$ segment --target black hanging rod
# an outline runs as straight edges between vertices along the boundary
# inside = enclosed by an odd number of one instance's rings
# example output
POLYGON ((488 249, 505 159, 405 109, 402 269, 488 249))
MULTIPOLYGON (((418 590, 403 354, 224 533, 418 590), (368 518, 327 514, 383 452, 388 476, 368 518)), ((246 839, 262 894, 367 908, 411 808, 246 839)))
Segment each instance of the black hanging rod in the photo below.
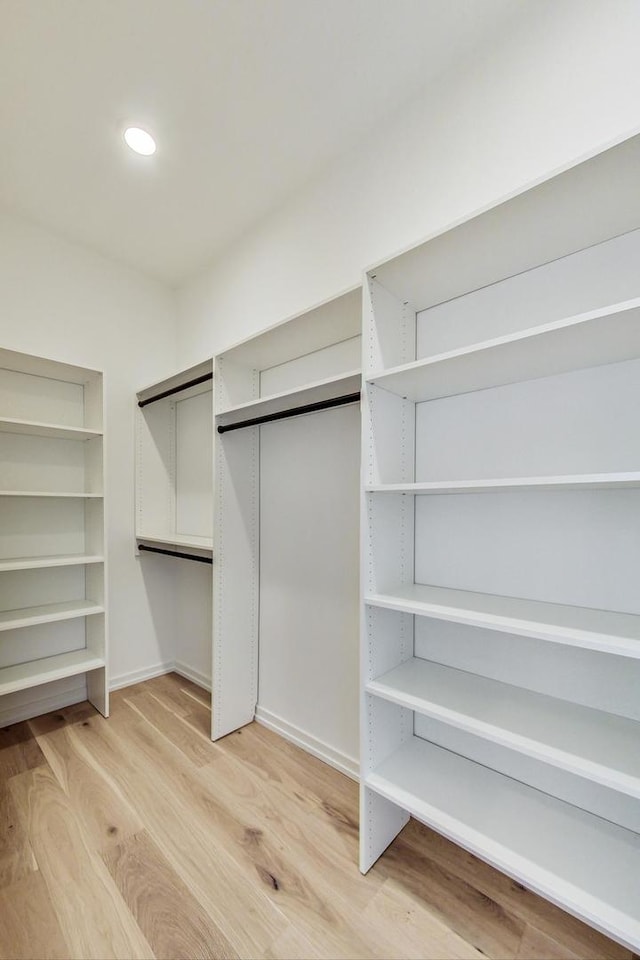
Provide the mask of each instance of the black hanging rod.
POLYGON ((138 401, 138 406, 143 407, 149 404, 160 400, 179 392, 181 392, 189 388, 213 379, 213 373, 208 373, 180 385, 169 389, 144 400, 138 401))
POLYGON ((141 544, 138 544, 139 551, 143 551, 153 553, 165 555, 178 558, 185 559, 208 564, 212 564, 213 562, 212 558, 208 557, 180 552, 156 547, 152 547, 141 544))
POLYGON ((360 391, 351 394, 287 409, 282 411, 236 422, 231 424, 217 426, 217 432, 221 434, 231 431, 306 414, 358 402, 360 401, 360 391))

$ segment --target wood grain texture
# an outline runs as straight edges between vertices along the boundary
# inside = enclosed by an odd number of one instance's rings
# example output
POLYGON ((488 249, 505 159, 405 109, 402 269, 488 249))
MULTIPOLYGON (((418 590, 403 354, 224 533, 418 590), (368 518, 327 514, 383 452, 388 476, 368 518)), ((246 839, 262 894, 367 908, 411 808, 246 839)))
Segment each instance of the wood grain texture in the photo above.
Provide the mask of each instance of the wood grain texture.
POLYGON ((413 820, 365 878, 358 873, 358 790, 354 782, 255 723, 213 744, 208 738, 209 716, 206 694, 189 681, 170 674, 114 693, 111 719, 105 720, 88 704, 75 705, 0 733, 0 959, 38 957, 260 958, 264 960, 360 958, 402 958, 546 960, 630 960, 630 953, 413 820))
POLYGON ((194 960, 208 960, 212 958, 237 958, 237 954, 147 835, 143 832, 109 849, 104 856, 105 862, 130 910, 159 960, 172 960, 177 957, 188 957, 194 960))
POLYGON ((41 873, 37 871, 33 871, 20 881, 0 891, 0 960, 30 960, 37 957, 41 960, 62 960, 70 956, 70 950, 64 937, 41 873))

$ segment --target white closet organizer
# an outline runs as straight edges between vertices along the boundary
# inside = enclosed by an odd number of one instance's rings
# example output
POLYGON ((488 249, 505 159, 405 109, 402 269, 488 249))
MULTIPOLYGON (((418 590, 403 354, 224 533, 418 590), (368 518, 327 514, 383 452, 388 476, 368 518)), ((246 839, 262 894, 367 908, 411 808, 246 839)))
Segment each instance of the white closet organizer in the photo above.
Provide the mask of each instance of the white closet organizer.
POLYGON ((88 698, 104 716, 108 716, 105 534, 103 468, 104 457, 102 373, 7 350, 0 350, 0 696, 85 673, 88 698))
POLYGON ((236 345, 215 358, 216 382, 216 473, 214 598, 212 736, 215 740, 253 720, 257 701, 259 620, 259 424, 350 402, 359 402, 361 341, 361 292, 359 288, 236 345))
POLYGON ((362 557, 361 871, 367 871, 412 815, 636 952, 640 947, 640 440, 636 419, 640 401, 640 137, 624 142, 452 228, 367 273, 364 326, 362 557))
POLYGON ((138 551, 173 555, 210 563, 212 554, 213 464, 212 457, 213 405, 213 362, 209 360, 137 392, 136 445, 136 537, 138 551))

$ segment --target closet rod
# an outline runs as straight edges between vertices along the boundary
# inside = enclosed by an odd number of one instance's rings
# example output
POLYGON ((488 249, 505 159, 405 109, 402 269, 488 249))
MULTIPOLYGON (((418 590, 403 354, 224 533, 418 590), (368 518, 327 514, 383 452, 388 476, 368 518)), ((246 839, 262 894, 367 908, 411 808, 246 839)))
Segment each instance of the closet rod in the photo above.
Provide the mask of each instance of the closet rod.
POLYGON ((165 555, 178 558, 191 560, 208 564, 212 564, 213 562, 212 558, 175 551, 166 549, 147 546, 142 544, 138 544, 138 550, 153 553, 165 555))
POLYGON ((351 394, 287 409, 282 411, 253 418, 226 425, 218 425, 217 430, 219 434, 243 428, 280 420, 335 407, 360 402, 360 391, 351 394))
POLYGON ((146 399, 138 401, 138 406, 143 407, 151 403, 155 402, 199 384, 213 379, 213 373, 208 373, 191 380, 146 399))

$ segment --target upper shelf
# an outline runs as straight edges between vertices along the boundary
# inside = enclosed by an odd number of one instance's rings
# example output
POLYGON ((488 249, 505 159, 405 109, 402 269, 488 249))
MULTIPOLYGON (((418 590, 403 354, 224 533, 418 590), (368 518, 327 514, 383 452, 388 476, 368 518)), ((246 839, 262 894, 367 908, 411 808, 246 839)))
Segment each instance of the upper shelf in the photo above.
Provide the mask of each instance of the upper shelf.
POLYGON ((640 298, 532 328, 516 334, 496 338, 399 366, 368 377, 369 382, 414 402, 420 402, 563 373, 575 370, 633 359, 640 356, 640 298))
POLYGON ((630 614, 493 595, 419 584, 406 584, 389 591, 365 595, 365 604, 457 623, 636 658, 640 658, 640 616, 630 614))
POLYGON ((103 499, 103 494, 99 493, 79 492, 51 491, 5 490, 0 490, 0 496, 24 497, 41 498, 66 498, 97 499, 103 499))
POLYGON ((182 534, 150 535, 137 534, 136 539, 146 543, 155 543, 170 547, 181 547, 201 550, 210 552, 213 548, 213 538, 182 534))
POLYGON ((10 418, 0 418, 0 432, 15 434, 77 440, 82 441, 102 437, 102 431, 93 430, 82 427, 74 427, 10 418))
POLYGON ((201 363, 141 389, 136 395, 139 405, 146 405, 156 400, 180 394, 179 399, 187 399, 185 397, 212 390, 211 381, 213 377, 213 360, 209 359, 201 363))
POLYGON ((391 493, 411 495, 442 495, 511 492, 522 490, 537 491, 559 491, 604 490, 620 488, 640 488, 640 472, 621 472, 615 473, 506 478, 471 480, 449 480, 409 483, 373 484, 364 487, 367 493, 391 493))
POLYGON ((340 375, 319 380, 301 387, 249 401, 239 404, 216 415, 216 425, 227 425, 243 420, 279 413, 292 407, 319 402, 359 391, 361 386, 361 374, 359 370, 352 370, 340 375))

